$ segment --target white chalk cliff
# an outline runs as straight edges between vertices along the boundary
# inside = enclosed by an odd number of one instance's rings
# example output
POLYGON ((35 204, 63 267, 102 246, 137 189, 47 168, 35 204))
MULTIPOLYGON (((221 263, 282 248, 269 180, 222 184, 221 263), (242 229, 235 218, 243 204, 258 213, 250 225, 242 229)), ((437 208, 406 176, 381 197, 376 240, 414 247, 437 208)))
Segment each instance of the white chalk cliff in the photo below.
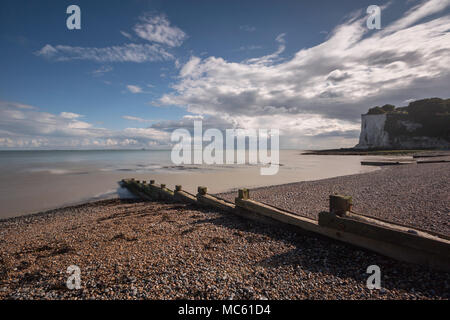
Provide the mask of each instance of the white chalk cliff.
POLYGON ((388 105, 385 107, 375 107, 369 110, 368 114, 362 114, 361 130, 359 142, 354 149, 450 149, 450 114, 448 104, 442 106, 438 103, 448 103, 449 100, 444 100, 435 98, 413 102, 412 106, 394 109, 394 106, 388 105), (431 109, 433 102, 436 107, 431 109))
POLYGON ((391 147, 389 140, 389 134, 385 130, 385 124, 387 116, 386 114, 379 114, 373 115, 365 114, 362 115, 361 130, 359 141, 359 143, 354 147, 358 149, 383 148, 387 148, 391 147))

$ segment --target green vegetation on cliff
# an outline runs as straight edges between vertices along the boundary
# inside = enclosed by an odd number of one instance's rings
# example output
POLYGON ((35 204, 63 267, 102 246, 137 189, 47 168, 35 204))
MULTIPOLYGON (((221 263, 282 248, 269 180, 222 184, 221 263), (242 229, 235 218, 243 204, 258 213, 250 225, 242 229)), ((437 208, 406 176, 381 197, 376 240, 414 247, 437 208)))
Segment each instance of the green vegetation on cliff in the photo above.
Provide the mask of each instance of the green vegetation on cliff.
POLYGON ((430 98, 411 102, 408 106, 396 108, 395 106, 391 105, 378 106, 370 109, 367 114, 386 114, 385 130, 391 138, 410 137, 425 137, 438 138, 450 141, 450 99, 430 98))

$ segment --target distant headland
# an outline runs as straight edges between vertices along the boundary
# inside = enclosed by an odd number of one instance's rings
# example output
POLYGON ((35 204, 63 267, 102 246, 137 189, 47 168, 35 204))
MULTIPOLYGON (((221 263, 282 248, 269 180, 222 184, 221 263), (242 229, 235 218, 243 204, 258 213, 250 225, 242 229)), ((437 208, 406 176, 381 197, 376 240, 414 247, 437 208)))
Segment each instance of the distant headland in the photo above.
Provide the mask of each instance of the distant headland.
POLYGON ((359 142, 354 149, 446 149, 450 148, 450 99, 431 98, 412 102, 407 106, 397 108, 393 105, 388 104, 381 107, 377 106, 370 109, 367 113, 362 115, 361 132, 359 142))
POLYGON ((408 106, 399 107, 389 104, 382 106, 376 106, 369 109, 367 113, 362 115, 361 128, 359 142, 354 148, 347 148, 309 151, 304 154, 320 154, 363 155, 367 154, 384 155, 403 155, 415 153, 426 150, 446 150, 450 149, 450 99, 432 98, 410 102, 408 106))

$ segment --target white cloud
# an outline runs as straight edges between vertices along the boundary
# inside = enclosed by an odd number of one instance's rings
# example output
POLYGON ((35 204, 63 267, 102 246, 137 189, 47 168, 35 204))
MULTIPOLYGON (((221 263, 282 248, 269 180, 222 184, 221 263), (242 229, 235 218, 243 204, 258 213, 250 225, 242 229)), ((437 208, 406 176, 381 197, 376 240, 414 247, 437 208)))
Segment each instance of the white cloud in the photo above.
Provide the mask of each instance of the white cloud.
POLYGON ((133 62, 137 63, 157 61, 172 60, 174 56, 157 44, 128 44, 121 46, 114 46, 101 48, 93 47, 77 47, 61 45, 53 46, 48 44, 34 54, 58 61, 81 60, 88 60, 102 63, 125 62, 133 62))
POLYGON ((131 40, 133 39, 132 35, 124 31, 120 31, 121 35, 131 40))
POLYGON ((200 115, 187 115, 183 116, 183 119, 194 120, 203 120, 204 118, 204 116, 200 115))
POLYGON ((123 130, 110 130, 103 128, 99 128, 88 122, 78 120, 82 116, 78 114, 69 112, 62 112, 58 115, 46 112, 39 111, 37 107, 23 108, 22 104, 17 103, 0 101, 0 148, 98 148, 115 146, 119 148, 122 147, 167 147, 170 143, 170 136, 168 132, 153 128, 127 128, 123 130))
POLYGON ((283 38, 287 35, 284 33, 280 34, 276 37, 276 39, 275 40, 280 43, 284 44, 285 43, 285 39, 283 38))
POLYGON ((170 22, 165 15, 150 15, 148 14, 140 17, 140 23, 135 25, 134 30, 137 36, 143 39, 153 42, 164 44, 170 47, 177 47, 181 45, 184 40, 187 36, 181 29, 175 26, 171 26, 170 22))
POLYGON ((424 1, 407 11, 403 18, 398 20, 387 28, 384 32, 391 32, 403 29, 412 25, 422 19, 429 16, 439 12, 450 6, 450 0, 430 0, 428 1, 424 1))
POLYGON ((253 50, 262 49, 262 46, 256 45, 248 45, 247 46, 243 46, 239 47, 240 48, 236 50, 238 51, 248 51, 253 50))
POLYGON ((60 117, 67 119, 76 119, 84 116, 75 113, 67 112, 61 112, 60 115, 60 117))
POLYGON ((21 109, 20 106, 13 103, 0 101, 0 126, 3 132, 8 132, 13 136, 16 134, 21 134, 39 137, 40 136, 51 135, 67 137, 67 136, 80 135, 92 136, 104 130, 100 128, 93 128, 91 124, 78 119, 83 116, 78 114, 69 112, 62 112, 58 115, 39 111, 34 107, 31 109, 21 109))
POLYGON ((30 110, 35 109, 35 107, 30 105, 23 104, 15 102, 12 102, 0 101, 1 102, 1 106, 6 107, 4 108, 9 107, 15 109, 25 109, 30 110))
MULTIPOLYGON (((98 47, 87 47, 60 45, 53 45, 47 44, 39 50, 35 52, 36 55, 58 61, 81 60, 88 60, 102 63, 125 62, 133 62, 140 63, 145 62, 173 60, 173 55, 166 50, 163 46, 174 47, 180 46, 187 36, 180 28, 171 25, 169 21, 165 15, 152 15, 146 14, 139 18, 140 22, 135 25, 133 29, 136 34, 139 38, 154 42, 153 44, 138 44, 132 43, 121 45, 100 48, 98 47)), ((111 71, 110 66, 103 69, 98 69, 92 73, 99 75, 111 71)), ((133 36, 129 33, 124 31, 120 31, 121 35, 130 40, 135 40, 133 36)))
MULTIPOLYGON (((417 99, 436 96, 447 98, 450 80, 450 15, 441 13, 449 6, 449 0, 427 0, 408 10, 394 22, 380 30, 367 30, 364 10, 349 15, 349 19, 328 33, 325 41, 313 47, 301 49, 290 57, 281 57, 286 47, 285 34, 278 35, 275 40, 279 47, 273 53, 239 62, 228 61, 221 57, 192 56, 183 66, 177 59, 178 79, 172 86, 173 92, 164 95, 157 101, 159 105, 175 105, 183 107, 193 114, 180 120, 162 121, 152 124, 151 128, 131 128, 115 131, 98 128, 77 118, 71 118, 37 111, 35 107, 5 102, 0 105, 0 146, 20 145, 24 146, 68 144, 78 145, 127 144, 135 146, 167 144, 169 131, 179 127, 190 127, 193 120, 202 118, 204 126, 216 128, 280 128, 282 133, 281 146, 308 148, 350 146, 355 144, 359 131, 360 114, 366 112, 369 107, 389 103, 405 105, 412 97, 417 99)), ((133 61, 138 62, 175 59, 158 44, 144 45, 130 44, 118 47, 90 48, 45 45, 37 54, 59 61, 76 59, 103 62, 133 61)), ((187 36, 184 32, 172 26, 164 16, 146 16, 134 28, 139 37, 172 47, 179 46, 187 36)), ((140 86, 128 85, 127 89, 135 93, 144 92, 140 86)), ((125 119, 142 122, 147 120, 125 115, 125 119)))
POLYGON ((322 44, 300 50, 292 57, 281 60, 280 56, 286 45, 283 33, 275 39, 279 44, 278 50, 271 54, 238 62, 232 62, 220 57, 203 58, 193 57, 179 70, 179 81, 172 85, 174 92, 163 95, 158 102, 162 105, 178 105, 186 108, 189 112, 223 118, 245 128, 249 126, 261 126, 267 128, 280 128, 293 141, 307 137, 312 141, 321 137, 339 137, 340 141, 356 141, 359 129, 360 114, 366 112, 369 107, 387 103, 400 104, 414 95, 417 99, 436 96, 447 97, 450 80, 450 15, 437 15, 445 6, 430 0, 408 11, 390 25, 379 31, 369 31, 366 26, 366 16, 353 14, 348 21, 336 27, 322 44))
POLYGON ((243 25, 239 27, 241 30, 249 32, 253 32, 256 31, 256 27, 248 25, 243 25))
POLYGON ((126 86, 129 91, 134 94, 143 93, 143 92, 142 88, 136 85, 128 85, 126 86))
POLYGON ((58 50, 52 46, 48 44, 47 44, 37 52, 36 53, 36 54, 44 56, 49 57, 56 55, 58 52, 58 50))
POLYGON ((263 65, 268 65, 274 63, 274 62, 279 60, 279 55, 284 52, 284 51, 286 47, 286 42, 284 38, 285 37, 285 33, 281 33, 283 34, 279 34, 276 38, 275 41, 279 43, 278 49, 273 53, 262 57, 255 58, 249 59, 245 61, 246 64, 263 65))
POLYGON ((192 56, 189 61, 184 65, 180 71, 180 76, 183 77, 190 76, 197 67, 201 60, 199 57, 192 56))
POLYGON ((142 118, 133 116, 126 115, 121 117, 126 120, 135 121, 143 123, 154 122, 159 120, 142 119, 144 118, 142 118))
POLYGON ((95 76, 101 76, 106 73, 110 72, 114 69, 110 66, 105 65, 107 66, 102 66, 98 68, 91 72, 95 76))
POLYGON ((334 119, 324 119, 321 115, 312 114, 290 115, 277 114, 273 115, 260 115, 256 117, 239 115, 238 116, 220 115, 205 116, 199 115, 186 115, 180 120, 171 120, 161 121, 152 125, 152 128, 168 132, 181 128, 186 129, 192 133, 194 126, 194 121, 202 120, 203 130, 213 128, 221 130, 225 136, 225 129, 241 128, 239 129, 267 129, 276 128, 280 129, 280 147, 285 148, 293 148, 291 147, 303 148, 334 148, 338 145, 345 146, 353 146, 357 142, 356 138, 359 134, 360 125, 349 121, 334 119))

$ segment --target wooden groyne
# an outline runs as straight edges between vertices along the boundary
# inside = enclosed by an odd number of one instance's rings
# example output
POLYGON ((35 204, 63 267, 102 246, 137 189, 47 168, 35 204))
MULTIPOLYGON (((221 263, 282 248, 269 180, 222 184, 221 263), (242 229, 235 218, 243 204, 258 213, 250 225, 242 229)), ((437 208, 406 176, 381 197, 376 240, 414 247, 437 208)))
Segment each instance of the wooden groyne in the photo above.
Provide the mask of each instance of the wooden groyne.
POLYGON ((361 165, 378 166, 384 166, 401 165, 414 164, 417 162, 413 161, 391 161, 388 160, 384 161, 361 161, 361 165))
POLYGON ((156 185, 154 179, 149 182, 132 179, 123 179, 120 184, 134 194, 145 200, 159 200, 190 203, 204 207, 211 207, 229 213, 266 223, 289 227, 303 233, 323 236, 359 247, 367 249, 398 260, 419 264, 446 271, 450 271, 450 237, 388 222, 352 212, 352 198, 348 196, 336 195, 330 195, 329 212, 318 212, 318 220, 312 219, 250 199, 249 189, 240 189, 234 203, 216 197, 207 193, 207 187, 202 186, 198 187, 198 193, 194 195, 182 190, 182 186, 177 185, 174 191, 167 188, 165 184, 156 185))
POLYGON ((450 160, 444 159, 440 159, 438 160, 419 160, 418 159, 417 164, 422 164, 439 163, 450 163, 450 160))
POLYGON ((391 166, 398 165, 417 164, 421 164, 442 163, 450 163, 450 159, 437 159, 433 160, 405 160, 401 161, 389 160, 380 160, 382 161, 374 160, 367 160, 361 161, 361 165, 376 166, 391 166))
POLYGON ((444 157, 448 157, 450 154, 450 153, 443 153, 441 154, 419 154, 413 155, 413 158, 429 158, 444 157))

